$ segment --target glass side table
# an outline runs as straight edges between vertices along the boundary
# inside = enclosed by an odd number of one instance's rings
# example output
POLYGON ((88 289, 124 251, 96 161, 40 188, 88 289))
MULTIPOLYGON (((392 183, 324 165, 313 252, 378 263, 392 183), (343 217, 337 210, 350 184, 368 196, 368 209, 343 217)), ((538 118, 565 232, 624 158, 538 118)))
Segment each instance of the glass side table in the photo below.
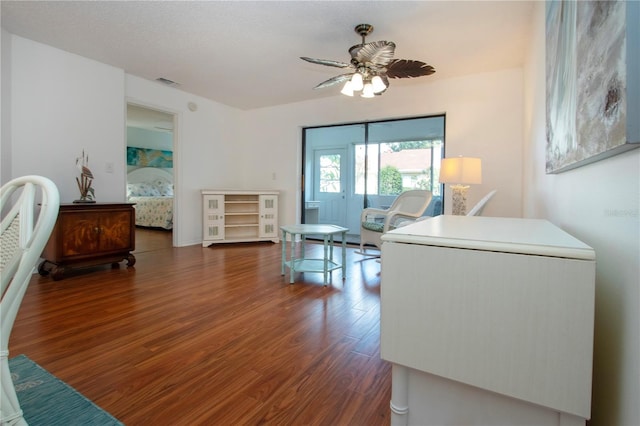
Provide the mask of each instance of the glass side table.
POLYGON ((294 284, 294 276, 295 272, 323 272, 323 282, 326 287, 328 275, 332 270, 342 269, 342 279, 345 280, 346 246, 346 233, 349 229, 340 226, 324 224, 299 224, 281 226, 282 236, 282 252, 281 275, 285 276, 285 270, 287 266, 290 270, 290 283, 294 284), (305 258, 305 241, 307 235, 322 235, 324 249, 322 258, 305 258), (333 251, 334 236, 339 234, 341 235, 342 249, 342 259, 341 263, 334 260, 333 251), (290 234, 290 259, 287 261, 286 250, 287 234, 290 234), (298 242, 296 240, 296 235, 300 236, 301 251, 300 257, 296 258, 297 246, 298 242))

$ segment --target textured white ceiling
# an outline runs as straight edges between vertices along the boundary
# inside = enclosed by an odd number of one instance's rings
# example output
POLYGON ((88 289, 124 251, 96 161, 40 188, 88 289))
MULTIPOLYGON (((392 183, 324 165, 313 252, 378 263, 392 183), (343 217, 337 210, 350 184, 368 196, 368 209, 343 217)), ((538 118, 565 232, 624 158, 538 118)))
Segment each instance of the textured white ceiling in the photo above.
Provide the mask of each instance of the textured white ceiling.
POLYGON ((370 23, 376 28, 366 41, 387 40, 397 43, 395 58, 421 60, 435 67, 435 75, 411 79, 392 79, 390 90, 395 86, 423 84, 439 79, 521 66, 531 27, 532 2, 526 1, 44 1, 13 1, 1 0, 2 27, 11 33, 124 69, 127 73, 152 80, 162 77, 179 83, 179 89, 240 109, 250 109, 333 96, 339 93, 339 86, 312 91, 315 85, 343 71, 339 69, 304 62, 298 58, 304 56, 349 62, 348 48, 361 41, 353 29, 359 23, 370 23))

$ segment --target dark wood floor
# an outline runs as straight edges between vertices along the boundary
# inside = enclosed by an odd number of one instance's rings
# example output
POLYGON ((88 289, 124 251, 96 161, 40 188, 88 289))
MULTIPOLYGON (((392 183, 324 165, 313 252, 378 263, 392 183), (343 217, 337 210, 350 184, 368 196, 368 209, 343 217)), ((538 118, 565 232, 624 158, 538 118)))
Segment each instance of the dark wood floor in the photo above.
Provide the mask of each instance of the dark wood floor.
MULTIPOLYGON (((280 275, 281 244, 266 243, 170 248, 170 232, 138 231, 135 268, 102 266, 73 273, 59 281, 34 275, 15 323, 10 343, 11 357, 23 353, 128 425, 389 425, 390 365, 379 358, 380 265, 373 260, 362 261, 353 248, 347 248, 347 280, 342 282, 339 271, 334 272, 331 285, 323 287, 321 273, 298 274, 294 285, 280 275)), ((315 243, 308 252, 322 250, 315 243)))

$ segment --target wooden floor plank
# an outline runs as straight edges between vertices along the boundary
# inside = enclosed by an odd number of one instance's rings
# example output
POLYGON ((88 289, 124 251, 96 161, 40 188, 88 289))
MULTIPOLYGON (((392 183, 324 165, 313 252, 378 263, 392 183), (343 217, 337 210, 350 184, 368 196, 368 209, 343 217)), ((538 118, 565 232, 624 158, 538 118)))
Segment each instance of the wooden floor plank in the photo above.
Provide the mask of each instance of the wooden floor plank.
MULTIPOLYGON (((170 232, 137 230, 136 267, 112 269, 109 265, 70 272, 60 282, 35 274, 19 312, 10 341, 11 356, 26 355, 128 425, 251 425, 255 424, 302 425, 389 425, 390 366, 379 358, 380 264, 373 260, 365 260, 347 247, 347 270, 344 282, 339 271, 332 272, 331 283, 323 287, 322 274, 298 273, 292 286, 288 274, 281 276, 281 244, 228 244, 207 248, 199 246, 172 248, 170 232)), ((321 256, 322 246, 312 244, 307 251, 321 256)), ((341 247, 334 248, 335 256, 341 256, 341 247)))

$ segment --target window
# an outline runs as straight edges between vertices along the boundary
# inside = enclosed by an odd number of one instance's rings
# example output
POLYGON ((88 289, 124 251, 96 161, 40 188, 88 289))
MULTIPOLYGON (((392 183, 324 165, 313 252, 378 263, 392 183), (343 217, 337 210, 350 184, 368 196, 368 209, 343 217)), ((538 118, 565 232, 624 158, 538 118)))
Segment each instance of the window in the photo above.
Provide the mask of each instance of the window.
POLYGON ((438 179, 443 146, 442 140, 437 140, 428 140, 401 142, 371 143, 366 146, 368 156, 367 161, 367 172, 365 177, 365 144, 357 144, 355 150, 355 188, 356 194, 363 195, 366 181, 368 195, 397 195, 407 190, 416 189, 428 189, 435 195, 440 195, 440 185, 438 179))
POLYGON ((340 171, 340 154, 334 154, 330 155, 320 155, 320 192, 327 193, 339 193, 341 190, 340 184, 341 180, 340 171))

